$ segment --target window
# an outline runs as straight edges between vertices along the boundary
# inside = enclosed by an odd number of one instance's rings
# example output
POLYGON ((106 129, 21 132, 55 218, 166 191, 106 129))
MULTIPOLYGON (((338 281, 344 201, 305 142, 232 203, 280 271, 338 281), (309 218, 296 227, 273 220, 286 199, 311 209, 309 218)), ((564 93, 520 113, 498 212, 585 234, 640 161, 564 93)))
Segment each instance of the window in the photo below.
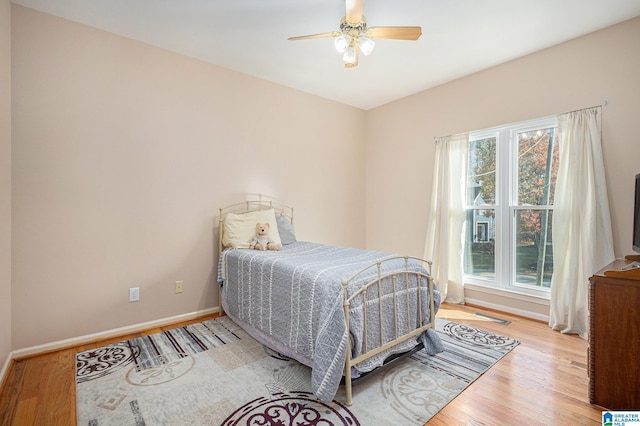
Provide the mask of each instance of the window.
POLYGON ((474 284, 485 285, 519 292, 547 297, 553 270, 552 231, 553 198, 558 165, 557 123, 555 116, 543 119, 531 121, 470 133, 466 193, 466 221, 464 263, 465 281, 474 284))
POLYGON ((488 234, 487 234, 489 222, 485 221, 486 222, 478 222, 476 225, 476 232, 475 241, 478 242, 487 242, 488 240, 488 234))

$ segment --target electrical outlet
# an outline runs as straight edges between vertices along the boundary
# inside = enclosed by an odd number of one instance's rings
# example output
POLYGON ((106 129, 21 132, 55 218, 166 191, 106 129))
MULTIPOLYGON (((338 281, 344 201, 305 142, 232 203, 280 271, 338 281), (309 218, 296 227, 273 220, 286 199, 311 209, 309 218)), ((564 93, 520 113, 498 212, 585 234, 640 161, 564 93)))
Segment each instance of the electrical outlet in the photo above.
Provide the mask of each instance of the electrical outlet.
POLYGON ((180 280, 175 282, 175 294, 182 293, 183 289, 183 281, 180 280))
POLYGON ((135 302, 140 300, 140 291, 139 287, 134 287, 136 288, 130 288, 129 291, 129 302, 135 302))

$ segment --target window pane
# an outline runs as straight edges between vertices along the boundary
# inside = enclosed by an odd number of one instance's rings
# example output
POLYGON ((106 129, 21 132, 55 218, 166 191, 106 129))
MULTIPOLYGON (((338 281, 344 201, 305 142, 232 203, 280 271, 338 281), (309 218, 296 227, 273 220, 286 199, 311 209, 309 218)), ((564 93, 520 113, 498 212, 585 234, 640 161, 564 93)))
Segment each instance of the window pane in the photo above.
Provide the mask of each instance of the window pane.
POLYGON ((464 273, 485 278, 490 278, 495 279, 495 209, 467 209, 464 267, 464 273))
POLYGON ((552 234, 552 210, 516 210, 516 249, 516 283, 549 288, 553 269, 552 234))
POLYGON ((548 128, 527 132, 517 133, 518 147, 518 172, 517 205, 553 205, 553 197, 558 166, 559 154, 555 128, 548 128))
POLYGON ((467 185, 467 205, 473 206, 490 205, 495 205, 496 183, 496 137, 471 141, 469 143, 469 161, 467 185))

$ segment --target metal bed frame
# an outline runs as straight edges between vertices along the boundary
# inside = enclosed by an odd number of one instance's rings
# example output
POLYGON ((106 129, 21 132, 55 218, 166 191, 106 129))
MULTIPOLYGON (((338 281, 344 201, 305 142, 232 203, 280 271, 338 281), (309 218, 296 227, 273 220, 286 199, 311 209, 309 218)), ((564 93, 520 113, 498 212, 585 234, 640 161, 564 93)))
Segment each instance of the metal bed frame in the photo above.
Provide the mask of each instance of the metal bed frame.
MULTIPOLYGON (((347 407, 352 404, 352 373, 351 368, 355 365, 412 338, 416 338, 431 328, 435 329, 434 294, 434 281, 431 275, 432 261, 410 256, 391 256, 377 261, 354 274, 342 282, 343 292, 343 303, 346 327, 349 331, 350 311, 351 302, 362 297, 364 331, 363 354, 352 359, 351 339, 347 339, 347 355, 345 360, 344 375, 347 407), (392 340, 385 342, 384 338, 382 320, 383 315, 382 302, 382 282, 391 279, 393 288, 392 297, 395 331, 395 335, 392 340), (417 327, 401 333, 398 326, 398 314, 400 305, 406 303, 407 325, 411 324, 411 313, 417 310, 411 307, 409 291, 413 276, 417 285, 418 308, 416 314, 418 319, 417 327), (362 274, 369 273, 373 267, 377 270, 376 277, 349 296, 348 287, 350 283, 358 279, 362 274), (378 342, 369 342, 367 336, 367 329, 368 319, 372 315, 377 317, 380 330, 378 342), (421 295, 425 280, 428 287, 431 319, 424 319, 421 308, 422 304, 421 295), (404 259, 404 270, 384 274, 382 270, 385 263, 393 261, 399 259, 404 259), (409 270, 409 260, 420 262, 427 266, 428 274, 418 271, 409 270), (367 299, 369 292, 374 292, 373 301, 377 300, 378 310, 373 312, 367 312, 367 300, 371 303, 371 298, 367 299), (403 290, 406 295, 404 299, 398 295, 403 290)), ((287 216, 293 224, 293 208, 283 203, 257 193, 257 199, 249 200, 220 208, 219 227, 219 255, 223 250, 222 238, 223 222, 227 213, 240 213, 273 208, 277 215, 287 216)), ((222 288, 219 287, 220 314, 224 315, 222 304, 222 288)))

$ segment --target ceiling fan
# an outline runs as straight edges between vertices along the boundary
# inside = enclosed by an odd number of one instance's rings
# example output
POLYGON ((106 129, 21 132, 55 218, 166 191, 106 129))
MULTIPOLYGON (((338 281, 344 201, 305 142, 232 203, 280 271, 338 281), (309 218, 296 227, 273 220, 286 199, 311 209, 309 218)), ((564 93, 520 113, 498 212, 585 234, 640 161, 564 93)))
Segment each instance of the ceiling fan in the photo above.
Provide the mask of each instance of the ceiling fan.
POLYGON ((345 0, 346 4, 346 15, 342 19, 340 25, 340 31, 336 31, 317 34, 293 37, 288 40, 301 40, 328 37, 335 37, 334 43, 337 50, 343 54, 343 60, 346 68, 352 68, 358 65, 358 53, 360 49, 365 56, 370 54, 375 46, 374 39, 417 40, 421 35, 421 27, 417 26, 396 26, 374 27, 368 28, 366 19, 363 15, 364 0, 345 0))

